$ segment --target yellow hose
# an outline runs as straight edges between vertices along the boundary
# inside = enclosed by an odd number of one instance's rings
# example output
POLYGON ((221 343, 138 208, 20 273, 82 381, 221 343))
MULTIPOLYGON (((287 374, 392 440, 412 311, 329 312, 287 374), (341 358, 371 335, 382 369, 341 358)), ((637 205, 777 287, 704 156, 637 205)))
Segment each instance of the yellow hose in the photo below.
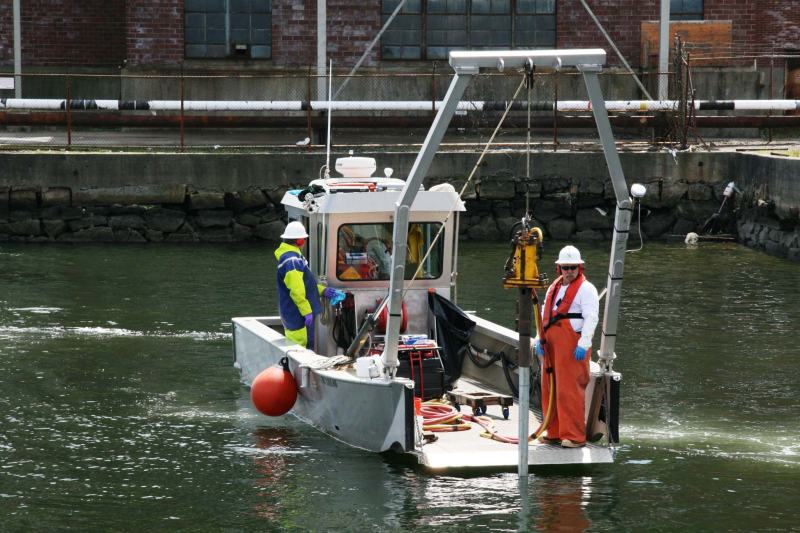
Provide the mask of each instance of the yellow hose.
MULTIPOLYGON (((528 440, 536 440, 545 432, 551 420, 553 404, 554 402, 554 389, 555 391, 553 373, 550 373, 549 378, 549 387, 550 391, 547 411, 543 421, 535 435, 532 435, 528 440)), ((541 343, 543 340, 544 335, 541 322, 541 316, 538 298, 534 289, 534 313, 537 332, 541 343)), ((547 354, 545 351, 545 355, 543 358, 543 367, 547 367, 544 363, 547 354)), ((544 371, 542 367, 539 372, 544 371)))
POLYGON ((533 436, 531 436, 530 440, 536 440, 544 433, 548 426, 551 420, 552 411, 552 407, 554 402, 554 380, 552 372, 549 377, 550 391, 547 412, 538 432, 533 436))

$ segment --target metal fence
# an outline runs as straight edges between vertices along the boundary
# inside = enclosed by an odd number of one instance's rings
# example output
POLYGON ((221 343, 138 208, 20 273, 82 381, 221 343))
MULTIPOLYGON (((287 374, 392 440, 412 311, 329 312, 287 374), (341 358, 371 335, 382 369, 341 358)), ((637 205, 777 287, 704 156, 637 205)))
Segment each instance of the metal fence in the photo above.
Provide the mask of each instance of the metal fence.
MULTIPOLYGON (((336 73, 331 80, 319 78, 312 71, 284 73, 207 73, 185 72, 173 75, 23 74, 23 100, 13 101, 6 90, 0 111, 0 145, 1 149, 36 148, 79 150, 96 149, 238 150, 265 147, 305 146, 309 149, 324 144, 327 119, 325 94, 319 88, 330 84, 336 97, 332 119, 334 144, 404 144, 420 142, 450 82, 453 72, 434 65, 428 72, 363 73, 350 78, 336 73)), ((536 141, 556 146, 572 133, 594 138, 593 121, 585 104, 586 96, 580 74, 565 72, 535 73, 531 91, 522 90, 504 126, 505 139, 518 141, 526 135, 529 122, 536 141), (532 112, 527 112, 530 97, 532 112)), ((689 104, 696 99, 687 59, 677 61, 670 73, 673 103, 663 109, 639 104, 611 114, 612 124, 625 136, 658 142, 686 144, 701 121, 689 104)), ((495 124, 522 78, 521 73, 509 72, 477 75, 462 100, 485 103, 480 106, 464 106, 451 123, 453 135, 466 142, 480 141, 495 124)), ((629 72, 607 71, 600 80, 607 100, 638 102, 642 95, 629 72)), ((769 112, 750 117, 739 116, 737 126, 754 128, 798 126, 796 119, 771 126, 762 119, 770 117, 769 112)), ((655 87, 656 75, 651 72, 639 72, 644 86, 655 87)), ((723 119, 709 124, 725 128, 723 119)))

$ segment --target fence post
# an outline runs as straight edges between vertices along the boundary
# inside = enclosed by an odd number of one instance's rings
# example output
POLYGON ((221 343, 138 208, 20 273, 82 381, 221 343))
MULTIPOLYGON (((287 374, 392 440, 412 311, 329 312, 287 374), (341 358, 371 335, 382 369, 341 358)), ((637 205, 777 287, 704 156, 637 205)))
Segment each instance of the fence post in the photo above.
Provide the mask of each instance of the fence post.
POLYGON ((310 65, 307 69, 306 84, 306 100, 307 122, 307 136, 309 140, 307 151, 310 151, 315 142, 314 141, 314 135, 312 123, 311 94, 312 89, 311 86, 311 68, 310 65))
MULTIPOLYGON (((774 49, 773 49, 770 56, 770 65, 769 88, 769 99, 771 100, 774 98, 773 95, 774 79, 773 81, 774 59, 774 49)), ((768 134, 768 142, 772 143, 772 128, 768 126, 767 128, 768 134)), ((767 111, 767 117, 771 116, 771 111, 767 111)), ((768 119, 768 125, 770 122, 768 119)))
POLYGON ((181 63, 180 84, 180 151, 183 152, 185 147, 184 116, 184 103, 185 89, 184 78, 183 63, 181 63))
POLYGON ((67 75, 66 82, 66 99, 65 106, 66 110, 67 128, 67 151, 71 148, 71 106, 71 77, 67 75))
POLYGON ((678 66, 680 70, 676 74, 679 78, 679 87, 681 91, 680 97, 681 105, 681 126, 680 149, 685 150, 688 146, 688 122, 690 114, 689 105, 689 52, 685 51, 682 41, 679 36, 676 36, 677 46, 678 47, 677 54, 679 61, 678 66))
POLYGON ((437 111, 435 105, 437 98, 437 94, 436 71, 436 62, 434 61, 432 65, 431 89, 432 107, 432 114, 435 115, 437 111))
POLYGON ((559 73, 557 70, 554 74, 554 87, 553 110, 553 152, 557 151, 558 143, 558 126, 557 122, 558 114, 558 91, 559 73))

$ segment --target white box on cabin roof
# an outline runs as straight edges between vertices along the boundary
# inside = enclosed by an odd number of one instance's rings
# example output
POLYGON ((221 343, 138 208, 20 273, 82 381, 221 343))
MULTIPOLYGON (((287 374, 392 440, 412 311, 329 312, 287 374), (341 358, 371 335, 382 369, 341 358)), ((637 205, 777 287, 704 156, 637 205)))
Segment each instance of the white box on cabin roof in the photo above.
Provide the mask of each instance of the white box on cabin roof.
POLYGON ((375 159, 368 157, 348 157, 336 159, 335 170, 347 178, 370 178, 377 168, 375 159))

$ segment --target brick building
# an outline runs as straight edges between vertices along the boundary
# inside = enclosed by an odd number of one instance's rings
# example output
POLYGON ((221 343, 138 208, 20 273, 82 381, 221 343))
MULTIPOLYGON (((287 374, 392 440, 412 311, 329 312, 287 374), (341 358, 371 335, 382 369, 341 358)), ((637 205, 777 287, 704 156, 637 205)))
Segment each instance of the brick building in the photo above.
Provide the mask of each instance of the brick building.
MULTIPOLYGON (((289 68, 316 65, 316 0, 21 0, 22 68, 46 68, 57 71, 85 68, 176 68, 182 65, 199 68, 289 68)), ((364 66, 385 69, 401 68, 443 60, 448 50, 456 48, 601 47, 611 50, 579 0, 408 0, 402 12, 371 53, 364 66)), ((721 66, 753 61, 756 56, 781 53, 800 45, 800 10, 792 0, 671 0, 673 21, 685 21, 670 30, 682 34, 709 66, 721 66)), ((399 0, 327 0, 327 53, 337 66, 348 69, 356 62, 397 4, 399 0)), ((586 0, 601 23, 632 67, 648 67, 657 51, 657 23, 660 0, 586 0)), ((12 0, 0 0, 0 66, 7 71, 14 65, 12 0)), ((619 65, 618 59, 609 52, 609 65, 619 65)))

